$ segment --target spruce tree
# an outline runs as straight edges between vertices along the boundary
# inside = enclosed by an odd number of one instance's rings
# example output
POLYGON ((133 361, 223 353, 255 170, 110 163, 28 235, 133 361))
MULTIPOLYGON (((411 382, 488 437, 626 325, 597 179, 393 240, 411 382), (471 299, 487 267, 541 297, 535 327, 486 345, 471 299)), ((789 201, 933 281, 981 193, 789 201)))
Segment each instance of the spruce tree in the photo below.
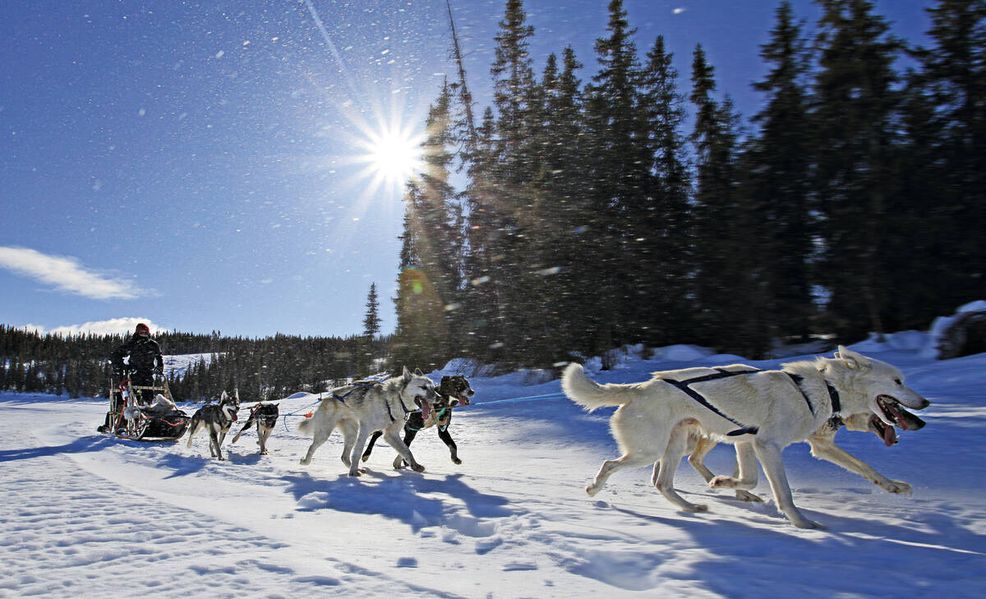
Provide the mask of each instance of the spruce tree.
POLYGON ((642 137, 637 84, 640 78, 640 66, 632 36, 636 31, 630 27, 621 0, 612 0, 609 4, 608 37, 596 39, 595 48, 599 69, 587 91, 587 131, 594 159, 590 172, 592 193, 590 206, 593 216, 589 229, 591 263, 587 267, 587 274, 594 282, 592 312, 595 316, 593 353, 603 353, 616 346, 641 340, 640 306, 650 299, 639 262, 644 251, 640 239, 649 234, 641 228, 640 216, 646 214, 652 206, 645 194, 647 173, 650 163, 642 137))
POLYGON ((684 119, 683 99, 678 89, 678 74, 672 63, 673 54, 666 49, 663 36, 658 36, 648 54, 641 85, 642 100, 653 170, 649 190, 654 206, 652 240, 648 247, 653 254, 648 262, 648 274, 654 282, 654 295, 643 303, 649 308, 650 319, 646 321, 650 331, 649 340, 656 345, 685 341, 693 327, 690 304, 692 275, 694 268, 693 234, 689 201, 691 190, 685 144, 681 131, 684 119))
POLYGON ((898 98, 893 86, 897 78, 892 66, 899 50, 899 43, 888 34, 889 26, 868 0, 819 0, 823 13, 819 24, 820 68, 815 79, 815 128, 814 143, 817 154, 814 189, 818 201, 816 207, 823 219, 824 251, 821 272, 830 297, 828 311, 834 331, 846 339, 859 339, 869 331, 882 332, 888 283, 885 279, 886 221, 889 200, 894 197, 893 157, 896 132, 895 121, 898 98))
POLYGON ((729 98, 720 103, 715 98, 714 68, 707 61, 703 48, 699 44, 693 53, 691 101, 695 108, 694 130, 691 137, 696 158, 693 209, 695 232, 695 298, 697 306, 696 331, 697 340, 725 351, 747 355, 765 354, 767 342, 761 321, 757 275, 761 267, 751 249, 754 245, 756 233, 746 195, 740 192, 738 133, 738 117, 729 98))
MULTIPOLYGON (((929 285, 938 289, 937 297, 926 304, 925 318, 948 313, 958 305, 982 298, 986 284, 986 243, 983 233, 986 228, 986 0, 940 0, 935 6, 928 9, 932 24, 928 34, 932 46, 915 51, 922 67, 915 82, 923 97, 916 104, 919 111, 929 104, 935 109, 923 113, 933 131, 930 141, 932 161, 925 168, 933 169, 934 188, 934 207, 924 207, 922 213, 932 212, 936 219, 947 221, 926 231, 934 236, 926 242, 939 251, 938 263, 946 262, 929 285)), ((921 121, 922 116, 911 109, 909 116, 914 124, 921 121)))
POLYGON ((772 321, 771 329, 774 336, 792 335, 804 338, 810 333, 813 314, 811 288, 812 229, 810 205, 811 143, 812 133, 806 80, 808 69, 808 54, 801 26, 795 22, 790 2, 786 0, 776 10, 776 22, 769 41, 761 47, 760 56, 770 69, 765 79, 754 84, 754 88, 764 94, 764 108, 752 118, 759 126, 759 132, 751 142, 746 158, 748 178, 747 191, 761 222, 770 223, 757 238, 757 254, 772 257, 763 264, 766 302, 765 309, 772 321))

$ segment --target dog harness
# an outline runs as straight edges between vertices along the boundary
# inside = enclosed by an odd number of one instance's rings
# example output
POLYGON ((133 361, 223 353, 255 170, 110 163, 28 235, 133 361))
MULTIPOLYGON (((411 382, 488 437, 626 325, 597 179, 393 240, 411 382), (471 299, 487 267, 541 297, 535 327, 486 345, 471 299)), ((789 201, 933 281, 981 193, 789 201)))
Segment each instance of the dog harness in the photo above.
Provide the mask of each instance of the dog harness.
MULTIPOLYGON (((829 395, 832 407, 832 415, 829 419, 829 424, 836 430, 844 424, 840 414, 841 410, 841 403, 839 393, 828 381, 823 378, 829 395)), ((802 384, 804 377, 793 373, 785 372, 792 380, 805 400, 810 412, 814 417, 815 411, 810 399, 802 384)))
POLYGON ((758 373, 760 369, 741 371, 730 371, 720 368, 714 368, 718 373, 698 377, 684 381, 665 378, 659 379, 674 386, 694 399, 717 415, 740 427, 728 433, 727 436, 738 436, 748 434, 754 434, 758 433, 758 427, 745 425, 722 412, 713 405, 702 395, 690 387, 693 384, 737 376, 758 373))
POLYGON ((331 392, 332 398, 345 404, 345 400, 352 394, 357 391, 364 393, 378 384, 378 381, 356 381, 351 384, 352 388, 344 394, 339 395, 334 388, 331 392))

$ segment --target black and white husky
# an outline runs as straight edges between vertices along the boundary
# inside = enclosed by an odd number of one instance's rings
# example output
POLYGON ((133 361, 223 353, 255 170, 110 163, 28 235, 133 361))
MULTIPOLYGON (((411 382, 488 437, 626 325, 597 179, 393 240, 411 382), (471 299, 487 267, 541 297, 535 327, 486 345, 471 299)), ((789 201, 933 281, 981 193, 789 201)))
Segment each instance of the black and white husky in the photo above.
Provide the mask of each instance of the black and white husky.
POLYGON ((343 463, 349 466, 349 476, 359 476, 361 472, 358 466, 366 441, 373 432, 382 430, 384 438, 416 472, 424 471, 424 467, 417 463, 407 446, 399 436, 408 413, 420 409, 426 419, 430 416, 433 404, 437 397, 433 382, 419 371, 412 373, 405 367, 402 374, 384 381, 352 386, 336 390, 321 401, 313 416, 301 422, 299 428, 300 432, 313 436, 313 441, 300 464, 309 465, 315 452, 330 436, 336 428, 341 428, 344 438, 343 463))
POLYGON ((274 403, 264 403, 260 402, 251 408, 249 417, 247 421, 238 433, 232 439, 231 444, 235 444, 243 433, 255 423, 256 423, 258 438, 258 444, 260 448, 260 455, 269 455, 266 446, 266 442, 275 426, 279 415, 278 404, 274 403))
POLYGON ((221 446, 231 426, 237 419, 237 412, 239 408, 239 401, 238 390, 231 397, 224 390, 218 404, 208 404, 196 411, 192 418, 189 430, 187 447, 191 448, 194 435, 200 430, 204 429, 208 431, 210 443, 210 452, 213 457, 224 460, 221 450, 221 446))
MULTIPOLYGON (((475 393, 465 376, 459 375, 443 376, 437 390, 437 400, 432 406, 432 416, 426 420, 420 411, 411 413, 404 425, 404 442, 409 448, 418 431, 435 426, 441 439, 449 449, 452 462, 457 465, 463 462, 458 456, 456 443, 449 433, 448 428, 451 422, 453 408, 458 405, 470 405, 470 399, 475 393)), ((362 460, 366 462, 370 456, 376 440, 383 434, 377 430, 370 438, 366 449, 362 456, 362 460)), ((397 455, 393 463, 394 469, 401 469, 405 464, 404 459, 397 455)))

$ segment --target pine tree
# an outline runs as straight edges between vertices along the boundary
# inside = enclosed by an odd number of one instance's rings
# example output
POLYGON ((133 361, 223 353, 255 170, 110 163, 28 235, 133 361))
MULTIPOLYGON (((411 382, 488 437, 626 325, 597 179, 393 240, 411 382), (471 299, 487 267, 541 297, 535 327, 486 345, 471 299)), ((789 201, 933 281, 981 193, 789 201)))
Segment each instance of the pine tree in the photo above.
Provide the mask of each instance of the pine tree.
POLYGON ((530 293, 536 275, 529 265, 539 266, 532 239, 531 217, 537 198, 530 184, 538 172, 540 151, 537 125, 541 95, 535 80, 529 54, 529 42, 534 30, 526 21, 522 0, 507 0, 504 18, 499 23, 491 75, 494 83, 494 104, 496 109, 495 134, 492 138, 492 170, 487 173, 494 190, 487 198, 493 201, 498 218, 496 235, 491 237, 493 261, 491 265, 491 274, 498 289, 499 328, 502 339, 498 343, 504 350, 501 360, 525 362, 530 349, 531 319, 536 309, 535 295, 530 293))
POLYGON ((637 84, 640 78, 640 66, 632 36, 636 31, 630 27, 621 0, 612 0, 609 4, 608 36, 595 41, 596 56, 600 67, 587 91, 587 133, 595 159, 590 171, 592 193, 590 207, 593 217, 588 230, 589 254, 593 258, 586 271, 596 286, 593 291, 594 337, 594 353, 603 353, 617 345, 640 340, 639 307, 650 299, 646 291, 647 283, 640 276, 647 267, 639 264, 643 251, 638 240, 648 233, 640 229, 640 217, 652 207, 644 192, 650 160, 646 153, 646 144, 642 143, 637 84))
POLYGON ((366 305, 366 312, 363 321, 363 335, 372 341, 380 331, 380 321, 378 312, 379 306, 378 297, 375 283, 371 283, 370 289, 368 293, 366 305))
POLYGON ((936 221, 924 230, 927 246, 939 252, 939 268, 920 279, 938 291, 924 303, 924 319, 949 312, 957 305, 981 298, 986 287, 986 241, 982 232, 986 229, 986 0, 940 0, 935 7, 927 9, 933 23, 928 33, 932 47, 915 51, 922 67, 907 89, 919 91, 921 98, 911 97, 909 117, 913 134, 923 119, 926 131, 923 139, 910 138, 920 149, 922 142, 931 160, 922 169, 931 169, 935 187, 920 212, 931 213, 936 221))
POLYGON ((539 286, 535 292, 542 300, 534 326, 538 332, 533 352, 542 365, 568 358, 568 351, 588 351, 586 343, 589 309, 583 303, 585 297, 580 288, 580 274, 585 260, 586 226, 591 220, 588 204, 589 182, 586 178, 583 101, 580 82, 576 73, 582 66, 569 46, 563 51, 561 69, 554 54, 549 55, 541 80, 543 99, 543 124, 541 128, 541 168, 533 185, 537 188, 540 200, 536 206, 537 232, 533 239, 540 268, 534 281, 539 286))
POLYGON ((754 84, 754 88, 765 94, 765 107, 752 119, 761 127, 747 153, 748 193, 762 222, 770 223, 759 236, 756 254, 774 257, 764 265, 766 303, 765 312, 771 316, 773 336, 794 335, 804 338, 810 331, 813 316, 810 271, 810 264, 813 252, 810 206, 811 141, 812 125, 808 112, 809 100, 805 80, 808 68, 808 56, 801 26, 795 22, 790 2, 786 0, 777 8, 776 22, 769 41, 761 47, 760 57, 771 67, 765 79, 754 84))
POLYGON ((720 103, 712 96, 716 89, 713 67, 707 62, 703 48, 699 44, 693 54, 691 101, 696 113, 692 139, 696 158, 696 178, 693 208, 695 231, 696 278, 695 297, 698 308, 696 334, 699 342, 717 347, 722 350, 747 355, 758 355, 766 352, 766 335, 760 322, 759 297, 756 275, 757 265, 752 262, 751 248, 755 243, 752 213, 746 203, 749 197, 739 192, 738 117, 729 98, 720 103))
POLYGON ((817 208, 823 219, 824 252, 821 271, 831 298, 827 307, 836 332, 846 339, 858 339, 868 331, 882 332, 888 282, 884 279, 885 236, 888 201, 894 194, 893 162, 895 138, 895 119, 898 97, 893 88, 896 78, 892 65, 899 50, 899 43, 888 34, 889 25, 875 13, 869 0, 820 0, 823 12, 819 25, 820 69, 815 78, 815 129, 814 144, 817 151, 815 189, 817 208))
POLYGON ((642 104, 653 169, 649 191, 655 207, 651 225, 653 238, 648 247, 653 254, 649 261, 647 274, 653 282, 654 295, 642 304, 648 307, 650 318, 647 322, 650 331, 649 342, 656 344, 676 343, 686 339, 693 327, 690 304, 692 273, 694 269, 693 238, 689 201, 691 189, 684 140, 681 133, 684 116, 683 100, 678 89, 678 74, 672 63, 672 54, 666 50, 664 36, 658 36, 648 54, 641 85, 642 104))
MULTIPOLYGON (((366 310, 363 322, 363 338, 359 349, 358 370, 364 374, 372 374, 374 360, 376 356, 376 337, 380 330, 380 322, 378 310, 379 306, 376 287, 375 283, 371 283, 366 302, 366 310)), ((314 381, 316 376, 315 370, 310 364, 307 370, 308 374, 304 378, 310 381, 314 381)))

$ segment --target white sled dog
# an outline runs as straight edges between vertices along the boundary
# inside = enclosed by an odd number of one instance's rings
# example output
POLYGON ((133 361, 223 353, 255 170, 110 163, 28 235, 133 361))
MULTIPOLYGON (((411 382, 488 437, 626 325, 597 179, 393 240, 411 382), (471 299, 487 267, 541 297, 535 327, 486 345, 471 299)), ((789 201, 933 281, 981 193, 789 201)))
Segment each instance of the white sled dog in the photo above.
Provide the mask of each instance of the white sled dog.
MULTIPOLYGON (((891 493, 906 494, 911 492, 911 486, 906 482, 890 479, 876 471, 873 467, 844 450, 835 443, 835 436, 843 426, 849 431, 874 433, 888 447, 898 443, 899 439, 894 426, 888 425, 867 409, 864 413, 835 415, 804 440, 809 444, 812 456, 832 463, 858 475, 891 493)), ((718 444, 717 440, 707 435, 696 425, 688 434, 686 449, 689 464, 709 483, 716 477, 704 464, 704 457, 718 444)), ((727 371, 736 372, 756 372, 760 370, 747 365, 733 365, 721 367, 698 367, 673 371, 678 379, 689 380, 727 371)), ((925 422, 898 405, 900 416, 897 423, 903 430, 918 430, 924 426, 925 422)), ((736 497, 742 501, 763 502, 760 497, 742 489, 735 489, 736 497)), ((652 484, 657 485, 660 461, 654 463, 652 484)), ((656 379, 668 374, 663 371, 651 373, 656 379)), ((757 473, 754 467, 753 474, 755 479, 757 473)))
POLYGON ((739 477, 715 476, 710 482, 711 487, 750 490, 756 485, 756 457, 764 469, 777 506, 798 528, 816 528, 820 525, 806 518, 794 504, 781 456, 782 449, 791 443, 804 441, 838 414, 875 414, 885 425, 908 428, 908 419, 900 405, 923 410, 930 402, 903 384, 903 376, 897 368, 840 346, 834 357, 783 364, 781 370, 749 371, 738 365, 722 368, 707 376, 688 378, 688 371, 664 371, 648 381, 635 384, 597 384, 586 377, 580 364, 570 364, 563 373, 562 386, 568 398, 590 411, 603 406, 619 406, 610 421, 611 431, 622 453, 621 458, 605 461, 586 491, 594 496, 615 471, 630 466, 639 466, 659 461, 656 488, 672 503, 685 511, 707 511, 707 506, 690 503, 678 495, 673 488, 674 473, 687 450, 689 436, 697 430, 719 441, 735 444, 739 468, 739 477))
POLYGON ((330 436, 337 427, 342 430, 344 438, 343 463, 350 468, 349 476, 358 476, 362 473, 358 466, 368 437, 375 431, 382 430, 384 438, 416 472, 422 472, 425 468, 417 463, 407 446, 400 437, 407 414, 420 409, 426 420, 430 415, 432 403, 437 399, 434 383, 418 370, 412 374, 405 366, 402 375, 379 382, 362 385, 358 384, 335 391, 330 396, 323 399, 312 418, 306 419, 299 424, 299 430, 314 437, 305 457, 301 459, 301 465, 309 465, 315 452, 330 436))

